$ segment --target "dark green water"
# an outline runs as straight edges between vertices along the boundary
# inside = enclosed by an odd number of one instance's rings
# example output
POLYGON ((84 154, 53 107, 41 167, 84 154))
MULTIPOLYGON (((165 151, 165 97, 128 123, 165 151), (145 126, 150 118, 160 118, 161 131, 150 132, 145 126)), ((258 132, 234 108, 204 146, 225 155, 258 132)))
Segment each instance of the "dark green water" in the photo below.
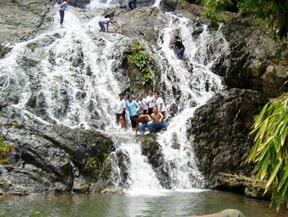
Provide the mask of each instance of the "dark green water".
POLYGON ((283 208, 279 213, 275 213, 275 209, 269 209, 269 201, 265 201, 250 199, 244 196, 236 194, 210 191, 196 193, 188 192, 183 193, 177 192, 172 192, 157 196, 142 196, 120 195, 85 195, 81 194, 67 195, 34 195, 26 197, 0 197, 0 216, 11 217, 34 217, 38 216, 61 217, 148 217, 168 217, 187 216, 201 214, 207 214, 220 211, 224 209, 233 208, 238 209, 243 212, 246 217, 288 217, 288 210, 283 208))

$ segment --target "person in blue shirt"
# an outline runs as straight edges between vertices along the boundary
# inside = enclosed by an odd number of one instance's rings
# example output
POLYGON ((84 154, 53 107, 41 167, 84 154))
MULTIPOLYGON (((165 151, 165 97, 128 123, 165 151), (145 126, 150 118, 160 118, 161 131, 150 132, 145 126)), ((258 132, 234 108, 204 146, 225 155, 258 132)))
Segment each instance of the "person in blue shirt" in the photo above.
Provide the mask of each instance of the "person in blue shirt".
POLYGON ((61 28, 63 28, 63 24, 64 20, 65 10, 67 9, 69 0, 64 0, 60 5, 59 11, 60 15, 60 24, 61 28))
POLYGON ((130 122, 131 120, 132 130, 135 131, 136 129, 138 113, 138 109, 139 110, 137 102, 135 101, 131 95, 128 95, 128 100, 126 102, 126 107, 129 112, 130 122))

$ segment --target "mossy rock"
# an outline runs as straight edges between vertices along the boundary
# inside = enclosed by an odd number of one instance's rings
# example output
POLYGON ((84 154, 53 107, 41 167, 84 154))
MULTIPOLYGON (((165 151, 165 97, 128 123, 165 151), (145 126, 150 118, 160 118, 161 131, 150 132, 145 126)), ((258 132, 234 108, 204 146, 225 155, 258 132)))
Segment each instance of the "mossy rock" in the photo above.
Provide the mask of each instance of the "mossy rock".
POLYGON ((10 48, 0 44, 0 58, 2 58, 8 53, 9 53, 12 48, 10 48))
POLYGON ((26 45, 27 49, 28 47, 33 53, 37 47, 37 44, 35 43, 30 43, 26 45))

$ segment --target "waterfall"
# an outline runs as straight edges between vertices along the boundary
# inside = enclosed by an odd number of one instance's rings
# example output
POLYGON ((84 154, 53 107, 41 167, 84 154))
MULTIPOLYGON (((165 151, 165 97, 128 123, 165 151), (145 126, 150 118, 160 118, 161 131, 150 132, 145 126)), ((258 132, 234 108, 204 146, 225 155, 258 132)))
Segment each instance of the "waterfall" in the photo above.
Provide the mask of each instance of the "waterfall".
MULTIPOLYGON (((219 77, 212 73, 210 69, 213 64, 223 53, 228 51, 228 45, 222 35, 220 30, 214 35, 210 34, 207 26, 203 26, 202 34, 195 40, 192 35, 194 30, 192 21, 182 17, 178 17, 171 14, 167 14, 169 21, 169 25, 163 29, 158 41, 158 45, 163 53, 162 58, 166 58, 161 62, 166 62, 172 68, 177 81, 181 97, 178 101, 178 114, 170 120, 167 131, 159 135, 158 140, 162 146, 166 161, 166 168, 169 172, 170 177, 173 189, 189 189, 197 187, 203 187, 205 183, 203 178, 197 169, 193 152, 191 141, 187 141, 186 130, 186 123, 188 119, 192 117, 196 109, 207 102, 214 94, 220 92, 223 88, 219 77), (193 70, 182 61, 177 59, 175 55, 169 47, 172 35, 177 35, 181 38, 185 48, 185 52, 184 57, 186 61, 192 64, 193 70), (213 50, 213 55, 209 50, 211 43, 217 44, 216 49, 213 50)), ((173 80, 167 79, 172 77, 170 68, 161 71, 162 78, 168 89, 165 96, 168 103, 168 108, 175 103, 172 96, 172 92, 173 80)))
MULTIPOLYGON (((46 124, 60 124, 74 128, 79 127, 99 130, 114 138, 118 146, 117 150, 111 154, 112 166, 112 177, 115 184, 126 188, 129 193, 149 193, 164 190, 146 157, 141 154, 140 144, 135 139, 135 135, 128 132, 119 131, 115 125, 113 110, 113 104, 125 84, 125 79, 119 81, 119 71, 121 56, 132 38, 118 33, 99 33, 98 22, 105 7, 115 7, 116 1, 92 1, 89 7, 95 14, 89 17, 82 16, 75 8, 69 7, 65 14, 64 24, 65 28, 59 28, 59 17, 57 9, 55 9, 54 20, 48 31, 40 34, 33 39, 16 44, 10 54, 4 59, 0 61, 0 69, 2 73, 0 77, 1 85, 0 94, 7 99, 15 107, 22 111, 24 117, 36 118, 46 124), (123 164, 126 168, 120 168, 123 164)), ((220 31, 216 34, 211 34, 205 25, 198 39, 193 38, 193 23, 185 18, 168 13, 161 15, 171 22, 164 27, 159 36, 157 45, 149 46, 154 56, 160 61, 161 78, 166 87, 165 98, 168 110, 174 106, 178 107, 173 117, 169 117, 168 130, 157 135, 157 140, 162 148, 165 161, 164 169, 168 171, 172 189, 190 189, 203 187, 205 181, 195 165, 191 141, 187 141, 186 130, 186 121, 193 116, 195 110, 222 89, 221 79, 211 72, 210 68, 227 47, 220 31), (169 46, 171 38, 176 33, 180 35, 186 48, 184 61, 178 60, 169 46), (176 87, 180 93, 179 98, 175 100, 173 91, 176 87), (211 43, 218 44, 211 54, 210 47, 211 43)), ((148 46, 149 42, 144 42, 148 46)))

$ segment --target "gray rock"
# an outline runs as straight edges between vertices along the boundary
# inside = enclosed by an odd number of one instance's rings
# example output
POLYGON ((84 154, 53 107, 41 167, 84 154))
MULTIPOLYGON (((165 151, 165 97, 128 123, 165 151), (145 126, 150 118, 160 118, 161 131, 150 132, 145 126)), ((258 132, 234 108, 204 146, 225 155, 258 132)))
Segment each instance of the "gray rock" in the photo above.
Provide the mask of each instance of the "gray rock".
MULTIPOLYGON (((203 215, 199 216, 199 214, 198 217, 241 217, 245 217, 243 213, 240 211, 236 209, 226 209, 222 211, 221 212, 207 215, 203 215)), ((190 216, 193 217, 197 217, 197 216, 190 216)))
POLYGON ((248 90, 232 89, 229 93, 222 95, 217 95, 205 105, 196 110, 195 115, 189 122, 188 126, 187 133, 193 140, 193 145, 199 168, 203 174, 210 182, 211 186, 217 185, 216 180, 215 179, 220 172, 236 174, 242 173, 250 176, 253 166, 245 164, 246 158, 253 144, 252 139, 248 137, 253 121, 253 116, 257 114, 265 103, 267 99, 257 92, 248 90))

